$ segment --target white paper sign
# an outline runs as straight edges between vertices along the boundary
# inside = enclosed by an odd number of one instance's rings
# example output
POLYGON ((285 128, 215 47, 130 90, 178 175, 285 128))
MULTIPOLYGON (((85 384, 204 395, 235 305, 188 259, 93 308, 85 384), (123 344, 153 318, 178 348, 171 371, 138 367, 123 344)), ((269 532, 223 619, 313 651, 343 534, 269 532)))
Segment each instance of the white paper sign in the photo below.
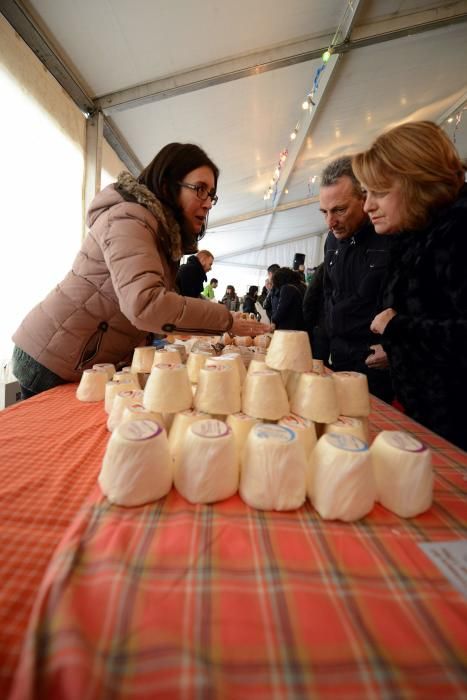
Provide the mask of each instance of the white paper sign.
POLYGON ((467 598, 467 540, 458 540, 457 541, 424 543, 420 543, 419 545, 425 553, 445 576, 447 577, 454 587, 467 598))

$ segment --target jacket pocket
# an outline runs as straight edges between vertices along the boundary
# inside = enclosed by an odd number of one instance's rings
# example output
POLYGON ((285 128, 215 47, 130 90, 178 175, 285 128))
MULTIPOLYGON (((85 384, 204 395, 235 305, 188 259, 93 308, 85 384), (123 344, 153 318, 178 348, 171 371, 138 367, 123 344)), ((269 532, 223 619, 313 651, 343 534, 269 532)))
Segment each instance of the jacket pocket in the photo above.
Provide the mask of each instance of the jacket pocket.
POLYGON ((104 334, 108 329, 108 323, 105 321, 101 321, 98 325, 96 330, 86 342, 81 352, 78 363, 75 367, 75 370, 81 370, 95 358, 99 352, 104 334))

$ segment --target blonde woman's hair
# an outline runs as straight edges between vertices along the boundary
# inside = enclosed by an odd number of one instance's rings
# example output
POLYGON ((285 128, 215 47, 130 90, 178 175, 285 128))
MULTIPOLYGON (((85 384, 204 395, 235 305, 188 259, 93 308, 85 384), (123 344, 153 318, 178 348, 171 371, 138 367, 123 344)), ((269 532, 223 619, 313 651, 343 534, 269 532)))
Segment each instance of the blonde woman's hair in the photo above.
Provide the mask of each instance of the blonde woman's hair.
POLYGON ((367 151, 356 154, 351 161, 357 179, 370 190, 385 192, 396 183, 400 183, 403 197, 403 209, 401 215, 402 229, 421 229, 425 227, 434 211, 438 208, 451 203, 455 200, 464 181, 464 168, 455 147, 441 128, 430 121, 420 121, 400 125, 379 136, 367 151))

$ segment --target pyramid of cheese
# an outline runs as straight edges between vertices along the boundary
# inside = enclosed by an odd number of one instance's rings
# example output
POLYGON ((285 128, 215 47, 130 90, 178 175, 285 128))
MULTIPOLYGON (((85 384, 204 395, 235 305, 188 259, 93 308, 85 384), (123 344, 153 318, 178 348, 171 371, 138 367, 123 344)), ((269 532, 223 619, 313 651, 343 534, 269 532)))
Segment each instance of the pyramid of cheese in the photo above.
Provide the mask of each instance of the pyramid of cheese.
POLYGON ((240 411, 241 405, 238 374, 233 367, 222 365, 216 365, 212 366, 206 366, 200 370, 198 383, 194 398, 194 407, 199 411, 216 415, 227 415, 240 411))
POLYGON ((432 505, 434 476, 432 465, 432 456, 430 450, 414 437, 404 431, 382 431, 375 439, 370 450, 371 454, 377 490, 377 500, 385 507, 400 516, 406 518, 413 517, 429 509, 432 505))
POLYGON ((262 510, 291 510, 299 508, 306 499, 306 458, 304 450, 295 433, 287 427, 270 424, 258 424, 250 430, 243 450, 240 486, 240 496, 249 506, 262 510))
POLYGON ((185 434, 175 469, 174 480, 178 492, 191 503, 210 503, 223 500, 235 494, 238 488, 239 474, 238 454, 234 438, 231 429, 222 421, 211 419, 193 422, 185 434))
POLYGON ((301 374, 291 400, 291 409, 294 413, 319 423, 329 423, 333 422, 338 418, 339 412, 335 385, 330 375, 320 375, 310 372, 301 374))
POLYGON ((76 393, 77 399, 84 402, 95 402, 103 400, 105 396, 105 389, 108 378, 106 370, 88 369, 83 371, 76 393))
POLYGON ((370 455, 367 444, 354 436, 331 433, 326 433, 318 441, 310 456, 307 489, 310 500, 322 518, 333 520, 337 519, 349 522, 362 518, 372 510, 376 497, 376 487, 372 469, 370 455))
POLYGON ((134 349, 131 369, 134 374, 143 373, 150 373, 156 350, 155 346, 145 346, 143 347, 137 347, 134 349))
POLYGON ((208 414, 200 412, 194 409, 188 409, 175 414, 169 433, 169 448, 172 460, 174 465, 178 465, 182 447, 186 433, 190 426, 197 421, 209 419, 211 416, 208 414))
POLYGON ((153 361, 152 367, 153 367, 159 364, 182 364, 182 357, 180 351, 172 345, 168 345, 163 348, 155 351, 153 361))
POLYGON ((325 426, 325 432, 331 432, 346 435, 352 435, 360 439, 365 442, 368 442, 368 431, 367 426, 362 418, 343 416, 339 416, 337 420, 325 426))
POLYGON ((335 372, 332 376, 335 385, 339 410, 339 415, 343 415, 351 417, 361 417, 370 415, 370 400, 367 377, 365 374, 356 372, 335 372))
POLYGON ((311 348, 308 335, 305 331, 283 330, 278 330, 273 333, 271 342, 267 351, 266 360, 266 364, 270 367, 277 370, 292 370, 296 372, 303 372, 312 370, 312 357, 311 348))
POLYGON ((168 493, 172 485, 173 474, 166 432, 156 421, 143 421, 124 422, 116 428, 111 436, 107 446, 98 480, 103 493, 112 503, 122 506, 137 506, 159 499, 168 493))
POLYGON ((304 449, 306 457, 310 456, 311 450, 315 447, 317 440, 316 431, 314 423, 307 419, 292 413, 282 417, 277 424, 287 427, 295 432, 299 441, 302 445, 304 449))
POLYGON ((143 405, 150 410, 162 413, 175 413, 179 411, 185 410, 191 407, 193 398, 189 379, 186 366, 182 364, 164 364, 155 365, 152 369, 144 390, 143 405))
POLYGON ((289 404, 286 391, 279 373, 272 370, 266 370, 262 371, 255 371, 248 375, 243 386, 242 409, 243 413, 256 418, 266 420, 278 420, 289 412, 289 404))
POLYGON ((143 400, 143 390, 128 390, 122 389, 122 391, 118 392, 114 397, 111 410, 107 422, 107 429, 111 432, 120 424, 123 414, 125 408, 133 403, 137 403, 143 400))

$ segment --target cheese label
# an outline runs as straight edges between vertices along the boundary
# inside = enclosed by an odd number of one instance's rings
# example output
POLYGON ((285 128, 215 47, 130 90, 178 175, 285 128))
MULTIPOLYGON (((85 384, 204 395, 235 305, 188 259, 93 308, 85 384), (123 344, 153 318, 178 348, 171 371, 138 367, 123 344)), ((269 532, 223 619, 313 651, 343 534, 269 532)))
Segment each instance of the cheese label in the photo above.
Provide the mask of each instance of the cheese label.
POLYGON ((232 370, 228 367, 224 365, 220 364, 209 364, 204 367, 201 371, 214 372, 221 372, 230 371, 232 370))
POLYGON ((354 452, 362 452, 368 450, 368 446, 361 439, 351 435, 332 433, 327 433, 324 438, 332 445, 341 449, 354 452))
POLYGON ((283 443, 287 443, 297 439, 294 431, 287 427, 274 424, 258 424, 253 428, 255 436, 265 440, 273 439, 283 443))
POLYGON ((138 441, 147 439, 158 436, 164 429, 155 421, 149 420, 143 420, 141 421, 134 421, 121 424, 118 429, 120 435, 124 438, 130 440, 138 441))
POLYGON ((303 429, 310 428, 311 422, 306 419, 294 414, 290 414, 281 419, 280 423, 278 424, 288 426, 294 429, 299 428, 303 429))
POLYGON ((230 428, 222 421, 214 419, 208 419, 206 420, 202 420, 195 423, 190 428, 193 433, 198 436, 210 438, 217 438, 226 436, 231 432, 230 428))
POLYGON ((427 448, 420 441, 408 433, 401 431, 390 431, 383 436, 384 441, 393 447, 410 452, 424 452, 427 448))
POLYGON ((180 363, 158 363, 153 366, 153 370, 155 368, 163 370, 169 370, 171 371, 179 369, 183 367, 184 366, 180 363))
POLYGON ((151 412, 142 405, 144 404, 138 403, 134 403, 127 407, 130 412, 137 413, 144 413, 144 412, 148 413, 151 412))
POLYGON ((361 421, 359 419, 345 416, 339 416, 338 420, 333 423, 333 425, 340 426, 356 426, 361 425, 361 421))
POLYGON ((119 392, 117 395, 121 397, 127 398, 128 397, 132 397, 136 398, 137 396, 137 392, 133 390, 126 390, 119 392))

